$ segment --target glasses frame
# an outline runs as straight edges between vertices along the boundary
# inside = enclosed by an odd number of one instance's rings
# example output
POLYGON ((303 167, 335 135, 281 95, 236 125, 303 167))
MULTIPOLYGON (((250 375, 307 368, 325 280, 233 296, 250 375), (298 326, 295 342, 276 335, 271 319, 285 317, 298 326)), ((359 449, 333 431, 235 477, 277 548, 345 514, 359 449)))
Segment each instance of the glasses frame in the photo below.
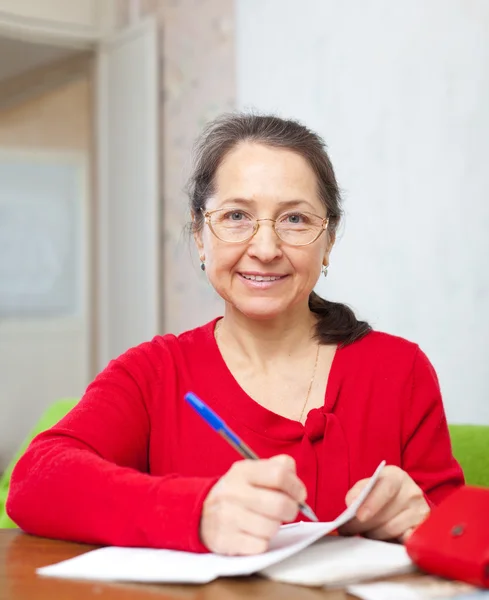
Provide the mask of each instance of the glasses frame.
MULTIPOLYGON (((201 208, 205 222, 209 227, 214 236, 225 243, 234 244, 241 244, 250 241, 255 236, 258 231, 260 226, 260 222, 265 221, 269 221, 273 223, 272 227, 276 235, 282 242, 291 246, 302 247, 307 246, 317 241, 327 228, 329 223, 329 218, 327 217, 322 218, 318 215, 304 211, 304 214, 308 214, 322 220, 321 227, 314 239, 304 244, 294 244, 283 239, 278 232, 276 228, 276 224, 280 217, 288 213, 286 212, 281 214, 278 219, 264 218, 258 219, 246 211, 238 208, 235 209, 236 211, 243 212, 251 216, 253 216, 254 222, 253 230, 250 236, 242 240, 236 241, 223 240, 216 232, 212 226, 211 217, 214 213, 224 211, 233 212, 232 208, 228 209, 217 209, 210 211, 206 211, 201 208)), ((294 215, 294 211, 289 211, 293 213, 294 215)))

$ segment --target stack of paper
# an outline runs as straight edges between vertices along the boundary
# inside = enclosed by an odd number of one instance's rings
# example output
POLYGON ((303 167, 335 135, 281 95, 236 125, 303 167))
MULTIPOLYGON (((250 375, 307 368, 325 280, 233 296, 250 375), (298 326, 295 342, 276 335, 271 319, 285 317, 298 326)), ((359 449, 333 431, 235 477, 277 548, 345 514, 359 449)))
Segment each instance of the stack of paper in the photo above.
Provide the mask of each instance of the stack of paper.
POLYGON ((403 546, 371 541, 360 538, 330 537, 313 546, 313 544, 354 517, 357 510, 374 485, 385 463, 381 463, 366 487, 352 505, 348 508, 334 521, 326 523, 300 523, 284 526, 272 540, 269 551, 256 556, 226 556, 151 549, 110 547, 98 549, 60 563, 38 569, 40 575, 54 577, 118 581, 173 583, 206 583, 220 576, 237 576, 261 573, 273 579, 308 585, 318 585, 355 580, 407 571, 413 567, 403 546))
POLYGON ((414 567, 403 545, 354 537, 335 537, 331 536, 320 540, 300 553, 262 570, 262 574, 274 580, 290 583, 313 586, 338 585, 344 586, 353 582, 406 573, 412 571, 414 567))

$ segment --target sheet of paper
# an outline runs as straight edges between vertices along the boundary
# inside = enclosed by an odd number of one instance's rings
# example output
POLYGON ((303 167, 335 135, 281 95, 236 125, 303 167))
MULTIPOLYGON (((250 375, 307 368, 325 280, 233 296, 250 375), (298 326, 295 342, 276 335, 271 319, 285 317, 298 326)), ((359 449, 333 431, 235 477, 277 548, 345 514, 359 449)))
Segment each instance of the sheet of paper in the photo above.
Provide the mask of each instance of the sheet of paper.
POLYGON ((367 584, 350 585, 347 589, 348 593, 363 600, 390 600, 394 598, 398 600, 445 600, 452 598, 459 600, 489 600, 489 590, 482 590, 461 582, 445 580, 438 577, 424 576, 405 582, 378 582, 367 584))
POLYGON ((401 583, 379 582, 380 583, 352 585, 347 588, 348 593, 362 600, 391 600, 394 598, 397 600, 422 600, 422 597, 416 591, 401 583))
POLYGON ((299 553, 260 571, 266 576, 273 580, 296 584, 315 586, 336 585, 344 585, 377 577, 407 573, 414 570, 414 566, 408 555, 404 546, 387 542, 371 540, 360 537, 343 537, 329 536, 316 542, 299 553))
POLYGON ((251 556, 223 556, 210 553, 202 554, 156 549, 110 547, 95 550, 57 564, 38 569, 37 573, 44 576, 84 579, 172 583, 204 583, 221 576, 248 575, 262 570, 299 552, 320 538, 336 529, 354 516, 357 510, 374 485, 385 463, 382 462, 358 498, 335 521, 324 523, 303 522, 283 527, 272 540, 268 551, 262 554, 251 556))

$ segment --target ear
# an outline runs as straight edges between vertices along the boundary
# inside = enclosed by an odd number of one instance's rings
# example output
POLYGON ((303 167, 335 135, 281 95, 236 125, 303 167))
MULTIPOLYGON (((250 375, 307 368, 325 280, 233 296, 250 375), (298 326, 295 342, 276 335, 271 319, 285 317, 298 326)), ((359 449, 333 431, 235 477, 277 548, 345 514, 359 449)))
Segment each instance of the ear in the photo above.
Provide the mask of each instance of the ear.
POLYGON ((329 264, 329 256, 336 240, 336 234, 335 232, 329 233, 328 231, 328 241, 323 261, 323 265, 326 266, 330 265, 329 264))
POLYGON ((332 232, 328 234, 328 253, 330 253, 335 243, 336 239, 336 232, 332 232))
POLYGON ((202 237, 202 232, 200 231, 198 232, 194 232, 193 237, 200 257, 204 254, 204 247, 202 237))
MULTIPOLYGON (((202 235, 202 227, 199 231, 194 229, 193 233, 194 241, 196 245, 200 257, 204 256, 204 251, 202 235)), ((193 213, 192 215, 192 224, 196 223, 195 222, 195 217, 193 213)))

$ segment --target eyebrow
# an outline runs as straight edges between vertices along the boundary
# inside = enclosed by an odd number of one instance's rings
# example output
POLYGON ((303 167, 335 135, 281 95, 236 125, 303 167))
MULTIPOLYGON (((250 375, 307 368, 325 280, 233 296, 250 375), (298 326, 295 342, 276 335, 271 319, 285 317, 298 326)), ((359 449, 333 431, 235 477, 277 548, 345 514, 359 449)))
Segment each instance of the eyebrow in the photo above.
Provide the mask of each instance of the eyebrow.
MULTIPOLYGON (((315 211, 318 209, 304 199, 294 199, 290 200, 286 200, 277 202, 279 206, 285 208, 291 208, 296 207, 301 205, 305 205, 311 209, 311 210, 315 211)), ((254 200, 243 198, 228 198, 222 203, 225 204, 246 205, 247 206, 252 205, 256 205, 256 201, 254 200)))

